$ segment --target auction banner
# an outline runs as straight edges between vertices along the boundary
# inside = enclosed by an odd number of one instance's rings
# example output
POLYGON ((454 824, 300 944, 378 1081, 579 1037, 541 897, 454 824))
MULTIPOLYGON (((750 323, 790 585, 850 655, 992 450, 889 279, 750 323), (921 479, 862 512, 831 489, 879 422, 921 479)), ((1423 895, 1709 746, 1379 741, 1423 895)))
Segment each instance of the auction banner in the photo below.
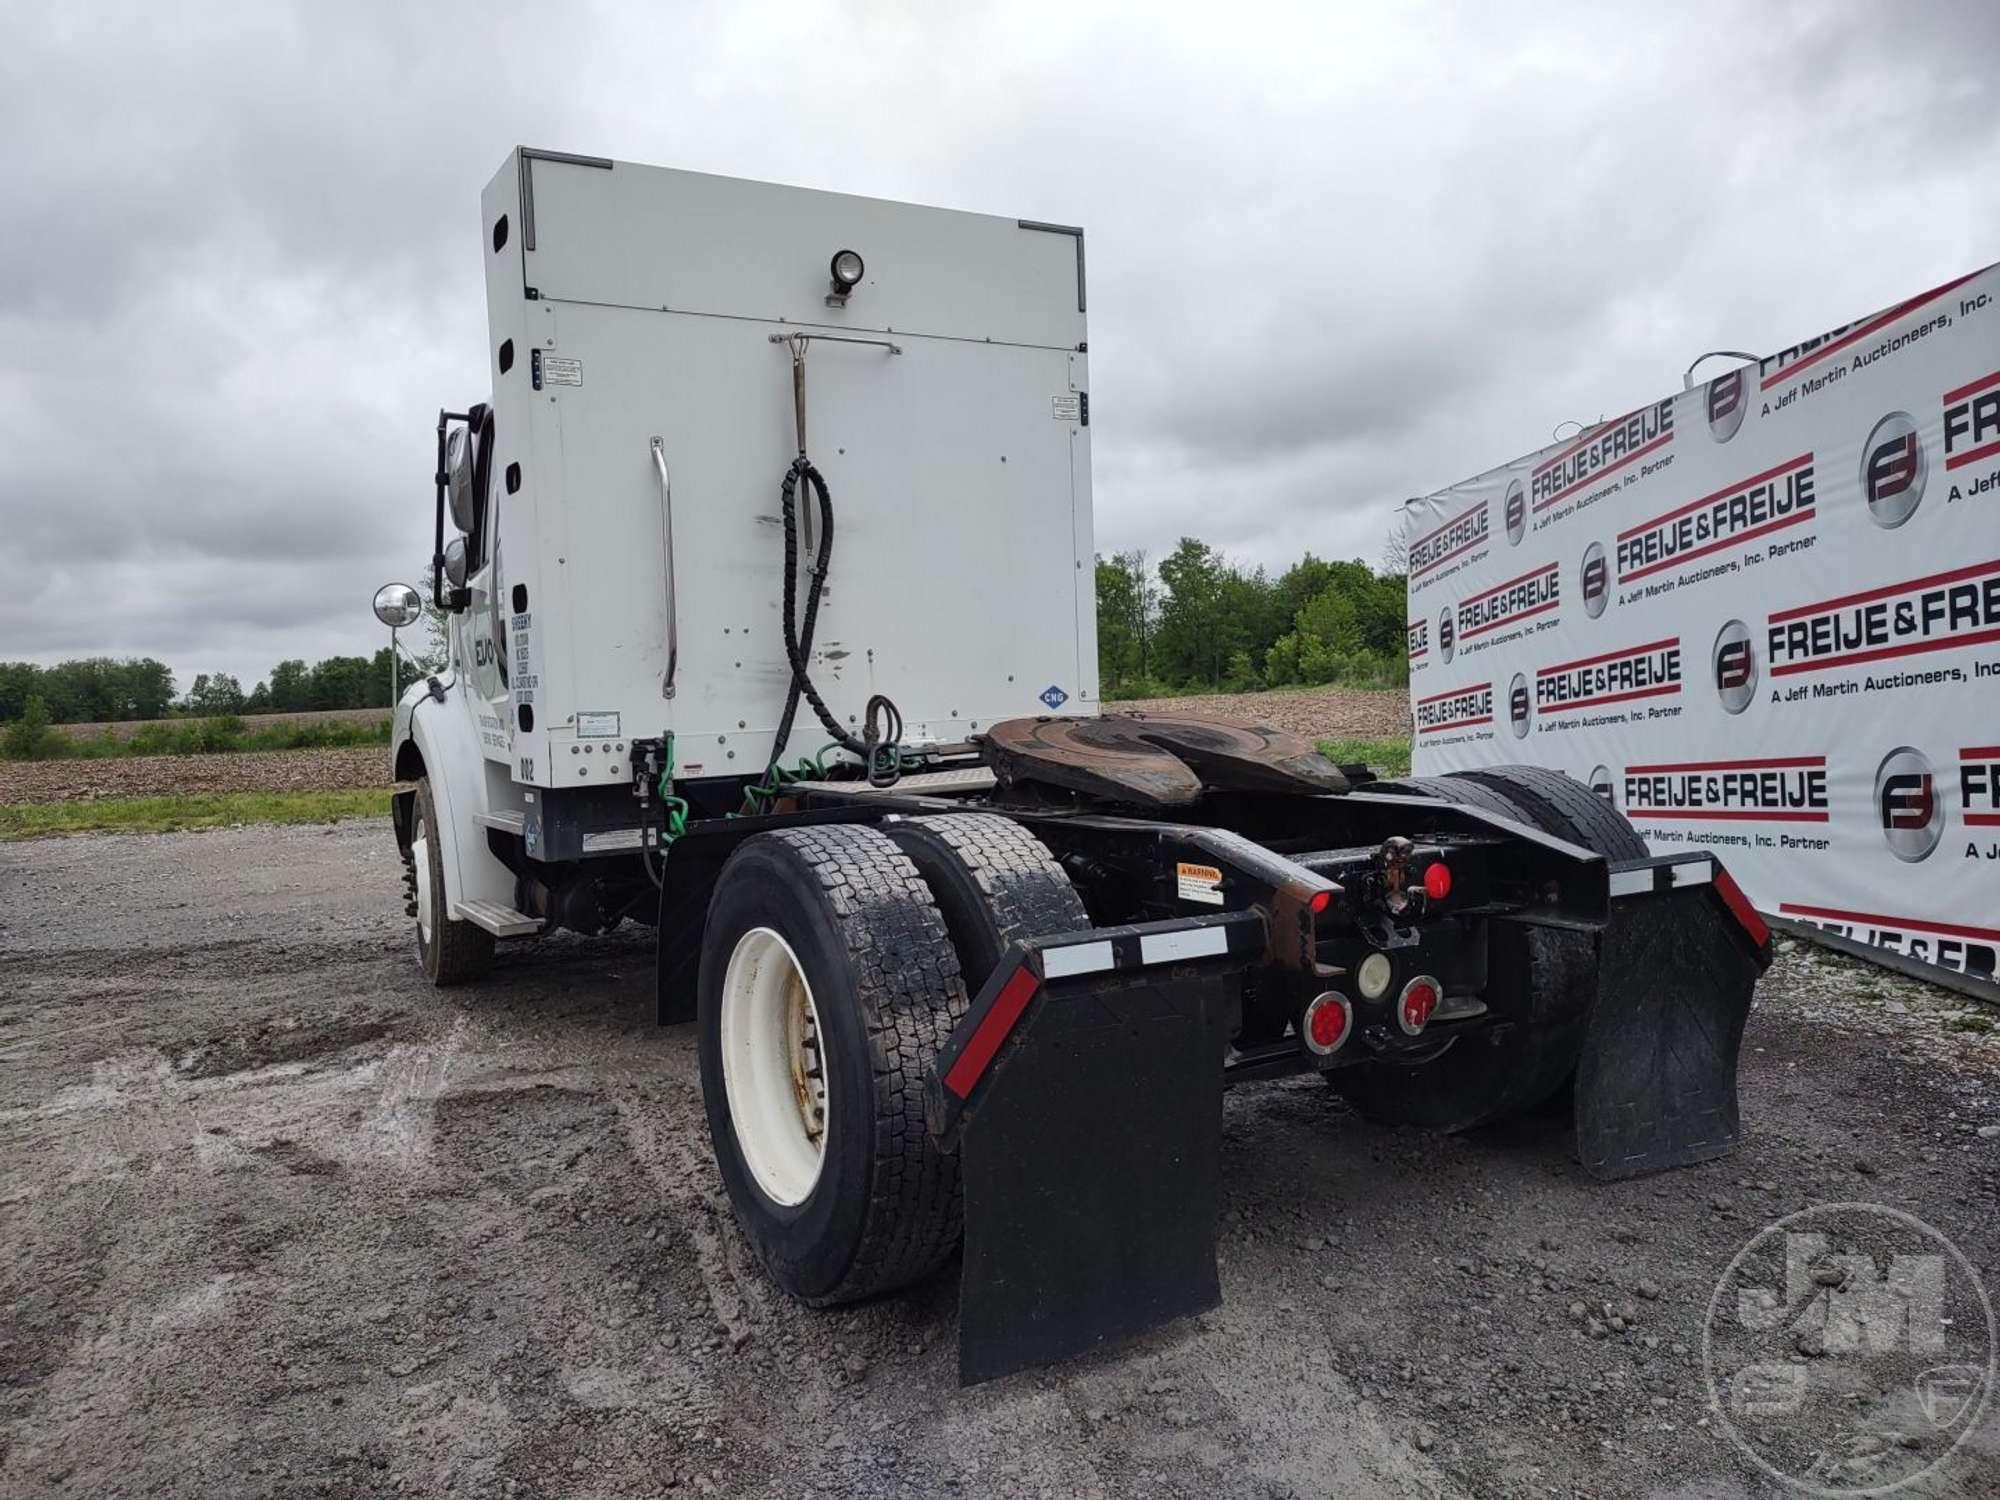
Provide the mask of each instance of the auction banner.
POLYGON ((1409 640, 1416 775, 1525 762, 1567 771, 1624 811, 1656 853, 1711 848, 1761 909, 1992 981, 2000 936, 2000 268, 1991 266, 1628 414, 1408 506, 1409 640))

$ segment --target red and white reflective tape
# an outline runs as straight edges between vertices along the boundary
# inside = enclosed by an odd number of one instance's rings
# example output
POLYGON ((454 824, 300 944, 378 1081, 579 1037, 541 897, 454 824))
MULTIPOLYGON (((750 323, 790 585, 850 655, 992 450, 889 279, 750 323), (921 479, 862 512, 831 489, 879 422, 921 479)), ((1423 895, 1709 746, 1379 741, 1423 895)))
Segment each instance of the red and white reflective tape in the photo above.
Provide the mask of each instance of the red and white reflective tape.
POLYGON ((1684 887, 1712 885, 1753 944, 1761 949, 1769 943, 1770 932, 1767 924, 1727 870, 1710 854, 1692 854, 1609 871, 1608 893, 1614 899, 1661 893, 1684 887))
POLYGON ((1108 939, 1042 949, 1041 954, 1044 977, 1050 980, 1110 970, 1116 966, 1114 946, 1108 939))
POLYGON ((961 1099, 966 1098, 992 1061, 1041 983, 1031 969, 1022 964, 1008 979, 944 1077, 943 1086, 961 1099))
POLYGON ((1014 968, 997 971, 980 993, 958 1035, 963 1037, 940 1080, 945 1091, 960 1101, 967 1100, 1045 983, 1200 960, 1234 957, 1248 962, 1262 955, 1265 944, 1263 919, 1252 911, 1153 923, 1094 929, 1029 942, 1014 968))
POLYGON ((1710 856, 1703 854, 1666 864, 1658 864, 1626 869, 1613 869, 1609 876, 1609 895, 1614 898, 1653 893, 1685 886, 1713 883, 1716 866, 1710 856))

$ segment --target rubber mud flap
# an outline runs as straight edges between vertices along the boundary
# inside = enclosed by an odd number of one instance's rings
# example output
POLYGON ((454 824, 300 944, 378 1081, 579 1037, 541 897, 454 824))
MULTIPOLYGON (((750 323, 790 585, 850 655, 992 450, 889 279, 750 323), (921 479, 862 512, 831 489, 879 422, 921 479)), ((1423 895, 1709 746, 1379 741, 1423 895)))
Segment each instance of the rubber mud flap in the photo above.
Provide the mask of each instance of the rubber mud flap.
POLYGON ((1614 901, 1602 942, 1598 994, 1590 1012, 1576 1080, 1575 1125, 1579 1161, 1593 1177, 1610 1181, 1712 1159, 1732 1151, 1742 1138, 1736 1074, 1742 1036, 1760 966, 1749 943, 1712 889, 1705 884, 1614 901))
POLYGON ((1219 1195, 1224 1020, 1236 978, 1169 969, 1127 979, 1080 979, 1052 982, 1025 1015, 965 1112, 960 1135, 965 1228, 960 1326, 960 1377, 968 1385, 1076 1356, 1220 1303, 1214 1244, 1219 1195))

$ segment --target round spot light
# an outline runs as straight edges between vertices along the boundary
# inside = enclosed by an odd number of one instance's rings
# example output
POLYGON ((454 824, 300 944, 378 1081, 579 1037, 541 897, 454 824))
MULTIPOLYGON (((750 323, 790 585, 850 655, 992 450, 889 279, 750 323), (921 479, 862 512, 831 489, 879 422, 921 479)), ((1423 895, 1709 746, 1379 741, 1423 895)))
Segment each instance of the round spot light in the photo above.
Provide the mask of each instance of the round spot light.
POLYGON ((1377 952, 1369 954, 1361 963, 1357 973, 1357 983, 1363 997, 1370 1000, 1378 1000, 1387 992, 1393 977, 1392 965, 1387 955, 1377 952))

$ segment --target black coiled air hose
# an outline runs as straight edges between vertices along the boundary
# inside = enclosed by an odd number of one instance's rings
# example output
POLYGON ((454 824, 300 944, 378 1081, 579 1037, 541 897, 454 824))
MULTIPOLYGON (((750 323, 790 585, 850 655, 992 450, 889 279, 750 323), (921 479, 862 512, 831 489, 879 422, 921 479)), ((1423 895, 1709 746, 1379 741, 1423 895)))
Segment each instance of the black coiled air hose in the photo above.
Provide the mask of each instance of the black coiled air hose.
POLYGON ((781 509, 784 535, 783 634, 791 675, 785 706, 775 735, 765 782, 770 782, 790 736, 801 695, 808 701, 833 741, 862 760, 871 785, 890 786, 900 775, 900 742, 904 725, 898 708, 883 694, 871 695, 864 711, 864 733, 859 739, 842 726, 813 684, 807 668, 824 579, 832 551, 834 520, 828 487, 819 472, 802 453, 792 464, 781 486, 781 509), (798 522, 797 510, 798 490, 803 482, 821 516, 802 626, 797 617, 798 522))

